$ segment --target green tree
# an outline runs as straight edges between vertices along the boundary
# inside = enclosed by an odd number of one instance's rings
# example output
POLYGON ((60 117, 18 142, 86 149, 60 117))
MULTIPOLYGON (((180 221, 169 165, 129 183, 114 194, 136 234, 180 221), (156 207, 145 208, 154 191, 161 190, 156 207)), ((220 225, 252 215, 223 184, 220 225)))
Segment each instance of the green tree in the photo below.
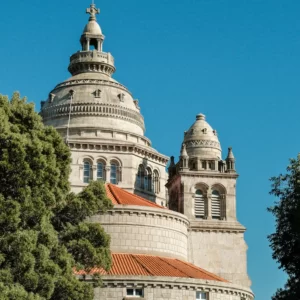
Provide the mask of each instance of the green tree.
POLYGON ((96 265, 108 270, 111 265, 111 258, 109 249, 110 239, 99 224, 86 223, 84 220, 100 211, 105 212, 112 204, 106 195, 103 183, 99 182, 93 182, 78 195, 71 193, 68 180, 70 172, 70 151, 54 128, 44 126, 40 116, 34 112, 34 104, 28 104, 25 98, 21 99, 18 93, 14 93, 11 100, 4 96, 0 95, 0 294, 2 300, 14 299, 23 300, 57 299, 64 300, 93 300, 93 286, 83 281, 79 281, 73 274, 73 267, 88 269, 96 265))
POLYGON ((279 198, 279 199, 274 206, 267 209, 275 216, 276 226, 276 232, 268 236, 273 252, 273 258, 279 263, 279 267, 287 273, 288 279, 284 287, 277 290, 272 299, 281 300, 300 300, 300 159, 299 155, 297 159, 291 159, 286 174, 281 174, 277 177, 271 178, 272 186, 271 194, 279 198))

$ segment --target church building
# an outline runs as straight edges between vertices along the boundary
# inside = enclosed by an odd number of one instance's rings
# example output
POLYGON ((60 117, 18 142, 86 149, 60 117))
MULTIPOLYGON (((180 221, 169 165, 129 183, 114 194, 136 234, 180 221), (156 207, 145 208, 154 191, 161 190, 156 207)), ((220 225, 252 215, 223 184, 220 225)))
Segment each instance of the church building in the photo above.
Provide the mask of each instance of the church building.
POLYGON ((231 147, 223 160, 221 147, 216 130, 211 127, 203 114, 197 114, 191 127, 185 132, 178 162, 153 148, 150 141, 145 135, 145 126, 139 103, 126 87, 111 77, 115 73, 114 59, 111 53, 103 51, 104 36, 95 16, 101 11, 93 4, 86 11, 89 15, 89 19, 80 38, 81 49, 70 57, 69 71, 72 77, 57 85, 49 94, 47 100, 41 102, 41 115, 45 124, 55 127, 65 140, 71 150, 72 160, 70 180, 72 191, 79 192, 92 180, 104 180, 106 192, 115 207, 106 213, 96 215, 86 221, 100 223, 111 238, 111 246, 113 265, 110 271, 95 268, 87 275, 83 270, 76 273, 79 279, 91 280, 91 272, 101 272, 104 286, 95 289, 95 300, 145 299, 150 300, 194 300, 198 299, 215 300, 253 300, 254 296, 250 288, 251 282, 247 273, 247 246, 244 239, 245 227, 238 222, 236 214, 236 181, 238 176, 235 165, 235 160, 231 147))

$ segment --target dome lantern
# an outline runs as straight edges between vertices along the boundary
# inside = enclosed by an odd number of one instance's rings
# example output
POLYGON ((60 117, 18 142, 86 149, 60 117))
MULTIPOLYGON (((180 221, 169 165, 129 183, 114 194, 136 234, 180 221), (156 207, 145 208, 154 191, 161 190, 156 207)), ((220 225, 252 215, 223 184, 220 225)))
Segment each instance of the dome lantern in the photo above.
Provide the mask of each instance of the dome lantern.
POLYGON ((102 33, 102 31, 96 19, 96 14, 100 14, 100 9, 96 8, 95 4, 91 4, 90 6, 91 7, 86 9, 86 13, 90 15, 88 24, 85 27, 83 33, 81 37, 80 42, 82 46, 82 51, 90 51, 92 46, 94 47, 96 51, 101 52, 102 52, 102 48, 104 37, 102 33))

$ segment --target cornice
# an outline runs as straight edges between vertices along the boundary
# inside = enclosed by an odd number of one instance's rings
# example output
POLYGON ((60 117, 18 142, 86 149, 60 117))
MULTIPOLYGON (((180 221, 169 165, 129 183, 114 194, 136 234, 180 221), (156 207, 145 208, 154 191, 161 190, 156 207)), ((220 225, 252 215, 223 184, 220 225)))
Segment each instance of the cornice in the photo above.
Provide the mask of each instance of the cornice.
POLYGON ((57 89, 58 89, 71 86, 84 85, 100 85, 112 87, 117 87, 115 88, 121 89, 125 91, 131 95, 131 92, 123 85, 117 82, 112 81, 108 80, 88 79, 78 79, 74 80, 70 80, 63 82, 59 84, 54 88, 52 92, 53 92, 57 89))
MULTIPOLYGON (((254 295, 251 289, 247 288, 227 282, 221 282, 210 280, 195 279, 191 278, 167 277, 157 276, 153 277, 149 276, 126 276, 122 275, 118 276, 113 276, 105 275, 101 277, 103 284, 102 288, 114 288, 139 287, 143 287, 184 290, 201 291, 221 294, 228 295, 237 296, 245 299, 246 300, 254 300, 254 295)), ((84 280, 91 281, 93 280, 92 276, 78 276, 78 278, 84 280)))
POLYGON ((118 144, 115 142, 109 143, 111 142, 100 142, 102 143, 95 142, 81 141, 69 139, 68 145, 72 151, 93 151, 110 152, 114 152, 133 153, 142 157, 151 159, 151 160, 159 162, 165 166, 169 160, 169 157, 163 155, 145 148, 136 144, 130 144, 126 143, 122 144, 122 142, 118 142, 118 144))
POLYGON ((190 224, 189 231, 196 232, 208 232, 239 233, 244 233, 247 229, 238 222, 220 221, 218 221, 218 222, 210 220, 202 220, 200 221, 190 221, 190 224))

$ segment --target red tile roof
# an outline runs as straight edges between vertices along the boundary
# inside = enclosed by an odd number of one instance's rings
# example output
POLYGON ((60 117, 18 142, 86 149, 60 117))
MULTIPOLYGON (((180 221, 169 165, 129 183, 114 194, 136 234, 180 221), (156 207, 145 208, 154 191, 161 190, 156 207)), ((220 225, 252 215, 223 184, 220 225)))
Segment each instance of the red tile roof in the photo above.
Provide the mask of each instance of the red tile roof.
POLYGON ((102 275, 108 275, 115 276, 113 275, 144 276, 163 276, 172 277, 191 278, 227 282, 226 280, 205 270, 178 259, 161 257, 149 255, 131 254, 118 254, 112 254, 113 264, 111 270, 107 272, 101 268, 93 268, 90 272, 80 271, 75 272, 76 275, 82 275, 98 273, 102 275))
POLYGON ((108 197, 112 202, 114 204, 129 205, 146 206, 151 207, 162 208, 166 208, 136 195, 126 191, 115 185, 108 183, 106 185, 105 183, 106 192, 108 197))

